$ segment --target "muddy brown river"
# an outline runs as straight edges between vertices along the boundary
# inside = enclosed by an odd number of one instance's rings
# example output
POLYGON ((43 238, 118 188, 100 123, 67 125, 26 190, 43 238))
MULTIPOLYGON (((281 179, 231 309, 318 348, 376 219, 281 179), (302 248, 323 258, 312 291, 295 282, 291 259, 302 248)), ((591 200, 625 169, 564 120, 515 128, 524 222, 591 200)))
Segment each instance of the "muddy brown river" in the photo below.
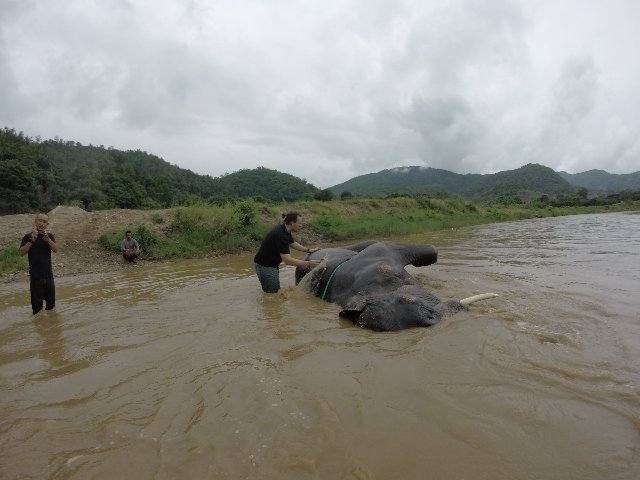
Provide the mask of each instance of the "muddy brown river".
POLYGON ((487 291, 500 294, 446 319, 434 327, 383 334, 360 329, 338 318, 338 308, 294 287, 294 270, 287 266, 280 275, 285 289, 276 296, 263 296, 254 273, 251 254, 162 265, 132 266, 107 275, 58 278, 56 311, 31 316, 27 283, 4 284, 0 294, 0 477, 4 479, 520 479, 640 479, 640 213, 615 213, 541 219, 468 228, 394 239, 411 243, 431 243, 439 247, 439 262, 431 267, 407 268, 442 299, 460 298, 487 291))

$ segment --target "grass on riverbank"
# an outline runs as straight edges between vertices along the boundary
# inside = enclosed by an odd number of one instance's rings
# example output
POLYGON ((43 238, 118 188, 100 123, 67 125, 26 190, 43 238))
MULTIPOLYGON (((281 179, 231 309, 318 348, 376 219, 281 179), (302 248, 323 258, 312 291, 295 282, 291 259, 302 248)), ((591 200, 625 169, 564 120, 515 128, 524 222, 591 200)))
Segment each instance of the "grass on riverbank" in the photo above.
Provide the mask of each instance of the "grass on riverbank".
MULTIPOLYGON (((475 225, 535 218, 605 212, 640 210, 640 201, 630 201, 604 206, 584 206, 556 207, 540 204, 510 204, 461 201, 463 200, 434 198, 425 196, 378 199, 356 199, 327 201, 304 201, 293 204, 260 203, 248 200, 222 206, 200 204, 169 209, 145 218, 133 226, 135 237, 141 245, 144 260, 180 258, 195 258, 254 250, 260 240, 273 225, 281 221, 281 213, 293 209, 298 210, 304 217, 304 228, 297 237, 303 242, 321 246, 334 241, 356 241, 369 238, 381 239, 409 234, 475 225)), ((0 275, 26 270, 26 257, 18 257, 16 245, 9 245, 0 252, 0 275)), ((108 230, 99 237, 99 243, 109 252, 119 252, 121 239, 132 225, 123 221, 123 224, 112 223, 108 230)))
POLYGON ((605 206, 553 207, 540 204, 512 204, 465 202, 461 200, 438 199, 424 196, 417 197, 404 197, 380 200, 351 200, 344 202, 313 202, 300 204, 300 210, 305 216, 305 223, 315 232, 336 241, 386 237, 499 222, 558 216, 632 210, 640 210, 640 202, 628 202, 605 206))
POLYGON ((0 251, 0 275, 1 275, 27 269, 28 264, 26 256, 22 257, 18 254, 18 249, 16 245, 9 245, 0 251))
MULTIPOLYGON (((465 202, 461 200, 440 199, 424 196, 383 199, 372 199, 324 202, 314 201, 299 202, 294 205, 280 204, 263 204, 247 201, 234 205, 217 206, 205 205, 182 207, 170 210, 170 220, 167 225, 140 225, 136 227, 135 237, 143 247, 146 259, 194 257, 232 253, 255 248, 256 244, 273 225, 281 220, 281 212, 296 208, 303 216, 305 229, 302 235, 311 236, 319 244, 335 241, 361 240, 367 238, 380 238, 497 222, 514 221, 532 218, 630 210, 640 210, 640 202, 630 202, 607 206, 557 207, 533 204, 508 205, 465 202)), ((99 240, 106 249, 116 252, 124 235, 124 231, 102 235, 99 240)))

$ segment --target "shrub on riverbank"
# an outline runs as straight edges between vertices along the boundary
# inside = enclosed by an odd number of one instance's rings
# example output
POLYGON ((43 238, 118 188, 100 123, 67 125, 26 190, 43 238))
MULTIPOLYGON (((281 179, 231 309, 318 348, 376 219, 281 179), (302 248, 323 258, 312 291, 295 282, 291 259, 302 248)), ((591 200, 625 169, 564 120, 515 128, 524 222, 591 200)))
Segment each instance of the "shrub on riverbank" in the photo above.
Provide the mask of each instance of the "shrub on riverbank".
MULTIPOLYGON (((187 258, 207 255, 233 253, 247 249, 263 231, 256 224, 256 207, 251 200, 223 206, 200 204, 188 207, 178 207, 170 211, 171 218, 168 225, 162 229, 142 224, 134 228, 134 236, 143 250, 145 259, 187 258)), ((117 231, 103 234, 99 239, 101 245, 109 251, 119 252, 126 228, 121 232, 117 231)))

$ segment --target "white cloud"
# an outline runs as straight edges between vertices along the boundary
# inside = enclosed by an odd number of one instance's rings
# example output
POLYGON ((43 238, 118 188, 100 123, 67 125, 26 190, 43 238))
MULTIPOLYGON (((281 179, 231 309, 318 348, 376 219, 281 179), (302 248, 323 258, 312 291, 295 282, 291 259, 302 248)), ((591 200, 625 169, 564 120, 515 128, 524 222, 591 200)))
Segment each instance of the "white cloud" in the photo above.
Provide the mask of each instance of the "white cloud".
POLYGON ((385 1, 343 0, 278 2, 145 0, 95 1, 0 0, 0 124, 43 138, 59 137, 84 143, 146 150, 185 168, 214 176, 260 165, 297 175, 322 188, 358 175, 398 166, 423 165, 465 173, 490 173, 534 162, 574 172, 598 167, 619 174, 638 170, 640 127, 637 112, 640 69, 634 55, 640 35, 633 19, 640 17, 640 3, 633 0, 585 1, 465 0, 385 1))

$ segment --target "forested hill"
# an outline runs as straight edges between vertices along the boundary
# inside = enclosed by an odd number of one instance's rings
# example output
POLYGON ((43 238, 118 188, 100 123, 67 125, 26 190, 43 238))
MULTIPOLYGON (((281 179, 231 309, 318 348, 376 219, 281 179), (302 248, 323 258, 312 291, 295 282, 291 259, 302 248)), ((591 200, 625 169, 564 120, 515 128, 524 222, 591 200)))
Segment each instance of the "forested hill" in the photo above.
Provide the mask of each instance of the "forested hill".
POLYGON ((575 174, 570 174, 563 171, 558 173, 573 186, 584 187, 593 192, 619 192, 627 189, 636 191, 640 190, 640 171, 627 174, 611 174, 603 170, 597 170, 595 169, 575 174))
POLYGON ((454 196, 470 199, 533 199, 541 195, 554 196, 572 194, 580 187, 596 192, 620 192, 626 189, 640 190, 640 172, 624 175, 613 175, 598 169, 573 175, 536 164, 529 164, 517 169, 487 175, 475 174, 459 174, 444 170, 417 166, 389 169, 356 177, 323 191, 302 179, 263 167, 240 171, 214 178, 172 165, 157 156, 138 150, 123 151, 101 146, 86 146, 74 141, 32 139, 5 127, 0 132, 0 215, 49 210, 59 204, 76 205, 88 210, 115 208, 146 209, 185 205, 200 201, 222 203, 240 198, 262 198, 266 200, 291 202, 311 198, 326 200, 333 196, 378 197, 408 194, 424 194, 454 196))
POLYGON ((278 201, 284 200, 293 201, 313 197, 319 193, 320 189, 295 176, 262 167, 252 169, 245 169, 213 179, 216 185, 224 195, 229 195, 244 198, 253 198, 260 197, 271 200, 278 201))
POLYGON ((266 199, 294 201, 319 192, 318 188, 294 176, 263 168, 245 170, 214 178, 174 166, 158 157, 139 150, 123 151, 101 146, 86 146, 73 141, 32 139, 5 127, 0 132, 0 214, 20 213, 38 210, 46 211, 59 204, 76 204, 86 209, 125 208, 163 208, 202 200, 221 202, 233 197, 262 197, 266 199))
POLYGON ((347 192, 355 196, 385 196, 395 194, 437 194, 444 193, 465 198, 497 198, 516 195, 524 191, 550 195, 570 194, 576 189, 550 168, 535 164, 529 164, 517 169, 487 175, 475 174, 458 174, 445 170, 413 166, 390 169, 356 177, 344 183, 331 187, 331 191, 337 195, 347 192))

